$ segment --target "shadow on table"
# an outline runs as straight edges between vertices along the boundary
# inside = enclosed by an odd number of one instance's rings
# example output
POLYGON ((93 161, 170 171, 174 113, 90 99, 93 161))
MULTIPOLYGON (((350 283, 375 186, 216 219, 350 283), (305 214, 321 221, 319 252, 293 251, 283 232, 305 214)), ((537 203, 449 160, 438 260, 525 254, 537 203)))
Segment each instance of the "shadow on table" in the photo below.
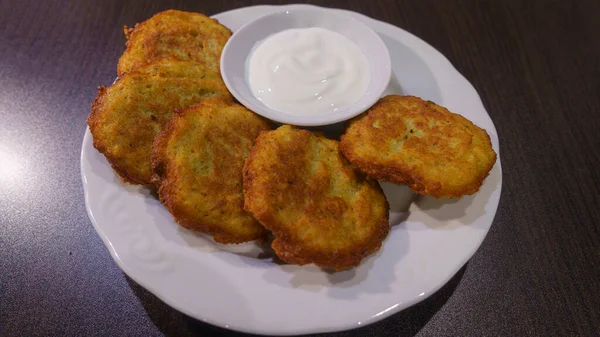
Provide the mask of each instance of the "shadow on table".
MULTIPOLYGON (((331 337, 342 337, 358 335, 389 336, 415 336, 448 300, 455 290, 463 276, 466 265, 443 287, 427 299, 411 307, 381 321, 365 327, 348 331, 319 335, 331 337)), ((255 336, 247 334, 235 332, 210 325, 187 316, 170 307, 131 279, 125 276, 128 283, 133 292, 138 298, 152 322, 161 332, 167 336, 255 336)))

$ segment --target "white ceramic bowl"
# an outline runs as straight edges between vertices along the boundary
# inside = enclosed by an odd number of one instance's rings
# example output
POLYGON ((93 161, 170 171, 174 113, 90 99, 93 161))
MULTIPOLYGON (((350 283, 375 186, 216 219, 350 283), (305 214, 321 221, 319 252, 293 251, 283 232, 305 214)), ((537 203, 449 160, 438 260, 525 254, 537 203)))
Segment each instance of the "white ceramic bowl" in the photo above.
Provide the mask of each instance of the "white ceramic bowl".
POLYGON ((274 121, 282 123, 303 126, 316 126, 332 124, 349 119, 363 112, 370 107, 381 97, 389 82, 391 75, 391 61, 387 48, 377 33, 363 23, 351 17, 329 9, 300 7, 283 10, 265 15, 247 24, 235 32, 224 48, 221 58, 221 71, 223 79, 229 90, 237 100, 251 110, 274 121), (247 81, 247 59, 256 44, 273 34, 287 29, 319 27, 340 33, 354 42, 365 55, 369 63, 371 78, 366 93, 356 102, 349 106, 334 113, 314 116, 292 116, 270 108, 265 105, 252 94, 247 81))

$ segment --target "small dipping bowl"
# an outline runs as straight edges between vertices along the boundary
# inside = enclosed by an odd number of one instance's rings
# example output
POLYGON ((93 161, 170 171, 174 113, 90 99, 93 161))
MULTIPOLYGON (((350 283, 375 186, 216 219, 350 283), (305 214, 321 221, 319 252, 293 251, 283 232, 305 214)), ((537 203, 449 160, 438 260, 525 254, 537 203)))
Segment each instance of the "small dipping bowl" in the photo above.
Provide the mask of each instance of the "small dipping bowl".
POLYGON ((302 126, 319 126, 333 124, 347 120, 363 112, 377 102, 387 87, 391 76, 391 62, 388 50, 378 34, 363 23, 353 18, 329 9, 307 5, 298 8, 271 13, 260 17, 244 26, 234 33, 225 46, 221 56, 221 74, 226 85, 234 97, 242 104, 259 115, 280 123, 302 126), (371 77, 365 93, 354 103, 329 114, 306 116, 294 116, 269 108, 254 96, 247 80, 247 61, 255 46, 269 36, 287 29, 320 27, 342 34, 356 44, 365 56, 368 62, 371 77))

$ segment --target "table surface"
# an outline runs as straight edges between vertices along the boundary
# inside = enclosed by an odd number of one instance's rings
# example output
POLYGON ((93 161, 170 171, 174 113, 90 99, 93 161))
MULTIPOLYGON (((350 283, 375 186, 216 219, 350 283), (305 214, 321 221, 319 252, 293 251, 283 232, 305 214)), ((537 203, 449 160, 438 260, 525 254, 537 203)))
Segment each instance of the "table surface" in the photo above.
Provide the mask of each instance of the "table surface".
MULTIPOLYGON (((445 287, 423 302, 371 326, 330 336, 447 336, 596 335, 600 330, 600 169, 600 38, 600 1, 501 0, 493 1, 467 0, 333 1, 311 1, 310 3, 353 10, 397 26, 415 34, 442 52, 477 89, 498 131, 505 182, 498 211, 489 234, 474 257, 445 287)), ((87 217, 80 177, 79 157, 86 119, 98 85, 109 85, 115 77, 115 65, 124 48, 123 26, 140 22, 159 11, 171 8, 202 12, 210 15, 237 7, 287 1, 201 0, 120 1, 116 0, 14 1, 0 1, 0 335, 116 335, 129 336, 176 335, 240 335, 201 323, 175 311, 126 276, 113 261, 87 217)))

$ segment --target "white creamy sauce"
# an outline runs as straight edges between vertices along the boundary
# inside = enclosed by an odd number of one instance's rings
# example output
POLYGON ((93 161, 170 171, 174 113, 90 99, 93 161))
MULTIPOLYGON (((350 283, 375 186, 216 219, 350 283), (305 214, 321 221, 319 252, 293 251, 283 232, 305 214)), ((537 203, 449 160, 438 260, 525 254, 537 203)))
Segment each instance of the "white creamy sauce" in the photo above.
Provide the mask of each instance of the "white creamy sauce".
POLYGON ((309 116, 331 114, 346 107, 359 100, 365 93, 370 80, 369 64, 365 56, 351 40, 336 32, 321 28, 287 29, 268 37, 257 45, 249 57, 247 64, 248 82, 253 95, 269 108, 294 116, 309 116))

